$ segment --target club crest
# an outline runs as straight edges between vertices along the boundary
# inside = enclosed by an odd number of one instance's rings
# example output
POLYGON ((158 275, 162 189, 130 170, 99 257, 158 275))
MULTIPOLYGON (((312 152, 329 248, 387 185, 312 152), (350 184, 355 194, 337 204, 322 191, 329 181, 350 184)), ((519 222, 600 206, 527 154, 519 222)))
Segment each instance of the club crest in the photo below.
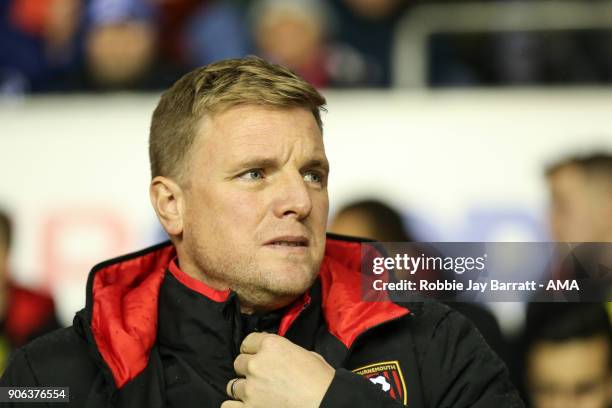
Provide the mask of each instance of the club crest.
POLYGON ((400 401, 405 405, 407 405, 406 387, 403 375, 398 361, 386 361, 368 365, 352 370, 353 372, 362 376, 381 388, 385 392, 389 394, 393 398, 400 401))

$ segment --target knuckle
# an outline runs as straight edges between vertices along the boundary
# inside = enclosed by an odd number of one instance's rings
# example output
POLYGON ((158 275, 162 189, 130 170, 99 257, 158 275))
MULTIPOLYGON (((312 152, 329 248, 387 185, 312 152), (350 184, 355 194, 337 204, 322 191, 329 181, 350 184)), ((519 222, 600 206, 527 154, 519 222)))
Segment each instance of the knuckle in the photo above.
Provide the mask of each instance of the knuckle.
POLYGON ((238 371, 240 366, 241 356, 240 354, 234 361, 233 364, 234 371, 238 371))
POLYGON ((272 348, 273 349, 278 347, 281 341, 280 342, 281 337, 274 335, 269 335, 262 339, 261 346, 262 349, 268 349, 272 348))
POLYGON ((256 358, 251 358, 246 364, 246 370, 248 374, 256 374, 259 368, 259 364, 256 358))

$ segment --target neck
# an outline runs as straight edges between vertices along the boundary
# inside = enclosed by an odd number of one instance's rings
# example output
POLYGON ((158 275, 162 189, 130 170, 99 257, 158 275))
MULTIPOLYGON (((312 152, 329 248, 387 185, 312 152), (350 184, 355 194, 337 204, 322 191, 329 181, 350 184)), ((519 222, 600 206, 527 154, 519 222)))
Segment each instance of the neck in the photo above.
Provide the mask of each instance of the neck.
POLYGON ((210 288, 217 291, 225 291, 230 290, 236 293, 239 300, 240 308, 241 313, 249 315, 257 313, 268 313, 282 308, 288 305, 301 296, 293 294, 281 294, 272 292, 263 288, 237 282, 232 283, 229 279, 221 279, 204 272, 191 262, 179 262, 180 254, 175 261, 177 266, 180 271, 210 288))
POLYGON ((219 291, 223 291, 227 290, 231 288, 230 284, 224 279, 219 279, 209 275, 205 273, 193 263, 186 261, 187 258, 179 254, 174 261, 179 270, 183 272, 192 278, 199 281, 203 283, 210 288, 219 291))
POLYGON ((283 308, 292 303, 296 298, 295 296, 279 297, 277 296, 273 298, 269 296, 266 300, 259 298, 254 300, 252 296, 245 296, 237 292, 238 297, 240 301, 240 313, 249 315, 256 314, 269 313, 283 308))

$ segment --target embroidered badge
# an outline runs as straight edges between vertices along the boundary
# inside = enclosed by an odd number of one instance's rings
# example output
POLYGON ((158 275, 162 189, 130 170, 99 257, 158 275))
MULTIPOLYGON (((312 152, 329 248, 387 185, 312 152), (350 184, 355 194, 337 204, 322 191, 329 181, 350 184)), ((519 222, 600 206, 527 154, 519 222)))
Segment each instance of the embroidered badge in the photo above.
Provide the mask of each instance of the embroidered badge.
POLYGON ((398 361, 386 361, 368 365, 352 370, 355 373, 363 376, 374 384, 379 386, 383 391, 388 393, 393 398, 400 401, 405 405, 407 405, 406 387, 403 375, 398 361))

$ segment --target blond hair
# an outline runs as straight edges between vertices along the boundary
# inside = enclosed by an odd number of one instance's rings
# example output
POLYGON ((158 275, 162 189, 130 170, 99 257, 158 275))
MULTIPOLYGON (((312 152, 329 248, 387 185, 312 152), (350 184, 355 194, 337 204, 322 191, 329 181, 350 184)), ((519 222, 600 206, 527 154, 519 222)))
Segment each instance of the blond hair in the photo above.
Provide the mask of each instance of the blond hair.
POLYGON ((183 163, 196 137, 197 125, 204 116, 219 113, 236 105, 249 104, 286 108, 301 107, 311 111, 320 129, 322 125, 320 111, 324 111, 325 99, 314 87, 297 75, 284 67, 272 64, 258 57, 251 56, 246 58, 224 60, 195 69, 182 77, 169 89, 163 93, 152 117, 149 141, 149 152, 152 177, 161 176, 181 178, 184 168, 183 163))

